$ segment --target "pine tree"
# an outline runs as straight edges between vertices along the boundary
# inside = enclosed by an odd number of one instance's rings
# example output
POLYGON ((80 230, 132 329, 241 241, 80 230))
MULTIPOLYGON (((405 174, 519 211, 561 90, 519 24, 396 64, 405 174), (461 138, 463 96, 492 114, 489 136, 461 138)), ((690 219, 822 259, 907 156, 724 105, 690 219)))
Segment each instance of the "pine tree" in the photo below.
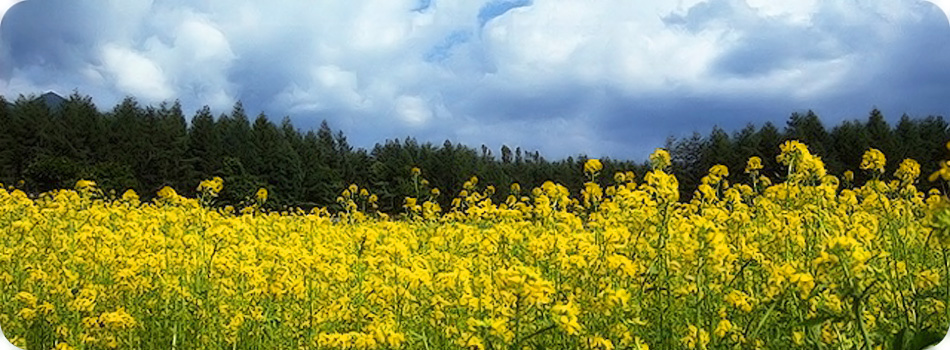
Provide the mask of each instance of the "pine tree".
POLYGON ((888 173, 896 169, 897 164, 900 160, 895 157, 895 146, 893 132, 890 126, 885 119, 882 113, 875 107, 870 113, 865 127, 869 137, 873 142, 873 147, 888 155, 887 160, 887 164, 888 173))
POLYGON ((208 106, 204 106, 193 116, 190 127, 188 131, 188 142, 187 159, 188 167, 194 171, 194 175, 190 177, 191 182, 206 179, 218 174, 223 164, 223 145, 220 136, 215 130, 215 121, 208 106))
POLYGON ((825 158, 828 154, 826 151, 829 140, 828 133, 818 116, 811 110, 804 115, 793 113, 789 119, 785 130, 786 138, 801 141, 807 145, 812 153, 825 158))

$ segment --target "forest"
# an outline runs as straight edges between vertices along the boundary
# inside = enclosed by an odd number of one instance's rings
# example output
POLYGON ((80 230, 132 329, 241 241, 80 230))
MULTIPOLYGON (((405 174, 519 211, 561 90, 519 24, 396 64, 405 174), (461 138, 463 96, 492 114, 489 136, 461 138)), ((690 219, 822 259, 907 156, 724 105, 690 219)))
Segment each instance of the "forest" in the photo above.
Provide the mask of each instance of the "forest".
MULTIPOLYGON (((144 199, 153 197, 159 189, 167 185, 184 195, 194 195, 200 181, 217 176, 224 180, 224 188, 215 202, 220 205, 239 204, 250 199, 258 188, 266 188, 270 194, 267 206, 272 209, 325 207, 332 211, 340 209, 337 197, 352 183, 377 195, 380 212, 400 212, 405 198, 433 195, 415 185, 411 168, 419 168, 427 188, 439 188, 438 202, 446 207, 473 175, 481 185, 495 187, 496 202, 506 199, 512 182, 529 189, 549 180, 567 186, 575 196, 587 182, 582 164, 589 158, 583 154, 553 161, 545 158, 537 151, 503 146, 497 152, 484 145, 478 148, 446 141, 442 144, 422 143, 411 137, 382 141, 369 150, 352 146, 342 131, 334 131, 325 120, 317 130, 300 131, 287 117, 276 123, 263 113, 251 118, 238 101, 229 113, 215 116, 207 106, 188 117, 177 102, 145 107, 129 96, 108 111, 100 110, 89 97, 75 91, 65 99, 53 94, 20 96, 14 101, 0 98, 0 182, 34 195, 59 188, 72 188, 80 178, 95 181, 98 187, 114 196, 132 188, 144 199)), ((689 199, 711 166, 721 163, 729 168, 728 182, 750 182, 743 170, 748 157, 761 156, 764 168, 761 173, 777 182, 785 179, 776 160, 781 142, 799 139, 824 161, 830 174, 840 175, 847 170, 854 171, 854 182, 863 182, 869 174, 858 170, 862 155, 873 145, 888 156, 885 174, 890 176, 903 158, 917 159, 925 176, 938 168, 944 144, 950 139, 948 124, 941 115, 918 118, 902 115, 894 126, 890 125, 880 111, 874 108, 864 120, 849 120, 828 128, 813 111, 792 113, 784 126, 751 124, 732 132, 716 127, 705 135, 697 131, 685 138, 669 137, 662 147, 669 150, 683 199, 689 199)), ((616 171, 630 171, 641 177, 649 167, 647 160, 603 159, 602 185, 610 184, 616 171)), ((924 177, 918 186, 923 189, 935 186, 924 177)))

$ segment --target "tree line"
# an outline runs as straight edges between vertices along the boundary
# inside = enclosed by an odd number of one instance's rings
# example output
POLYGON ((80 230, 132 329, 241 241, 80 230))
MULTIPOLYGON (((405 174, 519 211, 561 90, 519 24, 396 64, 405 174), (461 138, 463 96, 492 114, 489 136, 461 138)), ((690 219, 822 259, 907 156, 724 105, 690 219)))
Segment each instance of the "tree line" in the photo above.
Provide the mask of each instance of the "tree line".
POLYGON ((729 181, 749 181, 748 176, 743 173, 748 157, 761 156, 763 168, 760 172, 775 181, 783 179, 785 170, 776 160, 781 144, 788 140, 798 140, 806 144, 811 152, 821 157, 829 174, 840 176, 847 170, 853 171, 855 183, 864 183, 872 174, 859 169, 863 154, 870 148, 875 148, 883 152, 887 158, 885 170, 886 177, 890 178, 902 160, 910 158, 920 162, 921 176, 917 186, 926 189, 937 187, 939 183, 931 183, 926 179, 928 175, 939 169, 939 163, 948 157, 946 144, 950 138, 950 128, 942 116, 929 116, 922 118, 912 118, 906 114, 902 115, 896 125, 890 126, 879 109, 873 108, 865 120, 846 120, 828 130, 824 125, 818 115, 810 110, 805 113, 792 113, 782 130, 769 121, 760 127, 750 124, 731 134, 716 126, 706 137, 695 132, 691 137, 667 140, 666 147, 670 150, 674 171, 680 182, 682 195, 688 198, 710 167, 716 164, 726 165, 730 171, 729 181))
MULTIPOLYGON (((441 145, 419 142, 412 138, 387 140, 368 150, 351 146, 342 131, 333 131, 325 120, 317 130, 301 131, 286 117, 278 124, 262 113, 251 119, 238 101, 230 112, 215 117, 206 105, 191 116, 190 123, 178 102, 143 107, 133 98, 126 98, 108 111, 100 111, 90 97, 75 93, 52 104, 47 96, 21 96, 11 103, 0 96, 0 182, 34 194, 60 188, 72 188, 78 179, 96 180, 99 188, 120 194, 127 189, 133 189, 146 200, 161 188, 168 185, 183 195, 194 195, 199 181, 217 176, 224 180, 224 188, 217 200, 219 204, 237 204, 251 197, 258 188, 267 188, 270 194, 267 205, 273 208, 299 207, 340 209, 336 198, 352 183, 377 195, 380 211, 399 212, 406 197, 424 197, 412 175, 412 168, 420 168, 429 188, 439 188, 438 201, 446 208, 471 176, 477 176, 479 187, 494 186, 496 201, 508 196, 511 182, 528 189, 549 180, 562 184, 577 194, 587 179, 583 172, 584 155, 549 161, 537 152, 502 146, 497 155, 483 144, 479 149, 446 141, 441 145)), ((668 138, 666 145, 672 156, 674 173, 680 178, 682 198, 689 198, 701 178, 712 165, 725 164, 730 170, 730 181, 747 181, 742 171, 749 156, 760 156, 763 160, 763 173, 778 181, 783 177, 775 158, 783 140, 800 139, 826 162, 829 172, 837 175, 848 169, 856 170, 864 151, 873 146, 887 154, 889 174, 904 157, 920 161, 924 175, 934 170, 946 151, 943 145, 950 137, 947 123, 938 115, 915 120, 906 115, 892 128, 876 108, 865 121, 845 121, 828 131, 814 112, 792 114, 783 130, 768 122, 760 127, 751 124, 732 134, 716 126, 706 137, 697 132, 686 138, 668 138)), ((647 161, 601 159, 604 167, 599 181, 607 185, 616 171, 633 171, 640 179, 648 167, 647 161)), ((857 182, 866 175, 855 170, 857 182)))

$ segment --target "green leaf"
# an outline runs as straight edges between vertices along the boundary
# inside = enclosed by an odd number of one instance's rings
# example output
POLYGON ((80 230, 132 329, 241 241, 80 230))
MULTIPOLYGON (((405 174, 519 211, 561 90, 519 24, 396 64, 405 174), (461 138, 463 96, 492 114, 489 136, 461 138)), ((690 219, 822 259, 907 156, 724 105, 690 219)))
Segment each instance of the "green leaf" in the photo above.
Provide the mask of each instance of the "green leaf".
POLYGON ((904 348, 905 339, 905 335, 907 332, 907 328, 902 328, 896 335, 892 342, 891 347, 892 350, 903 350, 904 348))
POLYGON ((907 349, 914 350, 920 350, 936 344, 942 340, 946 334, 942 331, 937 331, 930 329, 925 329, 920 332, 915 334, 908 345, 907 349))

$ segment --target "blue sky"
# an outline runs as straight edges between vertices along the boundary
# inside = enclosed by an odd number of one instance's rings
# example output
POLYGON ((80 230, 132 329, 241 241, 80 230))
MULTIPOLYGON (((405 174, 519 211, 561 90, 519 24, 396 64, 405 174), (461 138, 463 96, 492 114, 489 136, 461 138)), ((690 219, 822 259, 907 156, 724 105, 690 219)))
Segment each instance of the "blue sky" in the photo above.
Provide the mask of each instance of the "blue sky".
POLYGON ((792 112, 814 109, 829 127, 844 119, 864 119, 873 106, 881 109, 892 123, 905 113, 915 116, 950 115, 950 22, 936 6, 917 0, 807 0, 788 2, 769 0, 532 0, 448 1, 433 0, 298 1, 168 1, 0 0, 0 93, 8 98, 51 90, 65 95, 75 89, 92 96, 99 107, 110 107, 127 95, 149 104, 178 99, 190 113, 205 104, 220 114, 240 99, 251 114, 264 112, 276 120, 290 115, 298 126, 307 130, 326 118, 334 128, 344 130, 354 145, 367 148, 386 139, 410 136, 440 144, 446 139, 476 147, 484 144, 496 150, 503 144, 539 151, 549 159, 579 154, 641 160, 670 135, 684 136, 696 131, 706 134, 715 124, 729 130, 770 121, 781 126, 792 112))

